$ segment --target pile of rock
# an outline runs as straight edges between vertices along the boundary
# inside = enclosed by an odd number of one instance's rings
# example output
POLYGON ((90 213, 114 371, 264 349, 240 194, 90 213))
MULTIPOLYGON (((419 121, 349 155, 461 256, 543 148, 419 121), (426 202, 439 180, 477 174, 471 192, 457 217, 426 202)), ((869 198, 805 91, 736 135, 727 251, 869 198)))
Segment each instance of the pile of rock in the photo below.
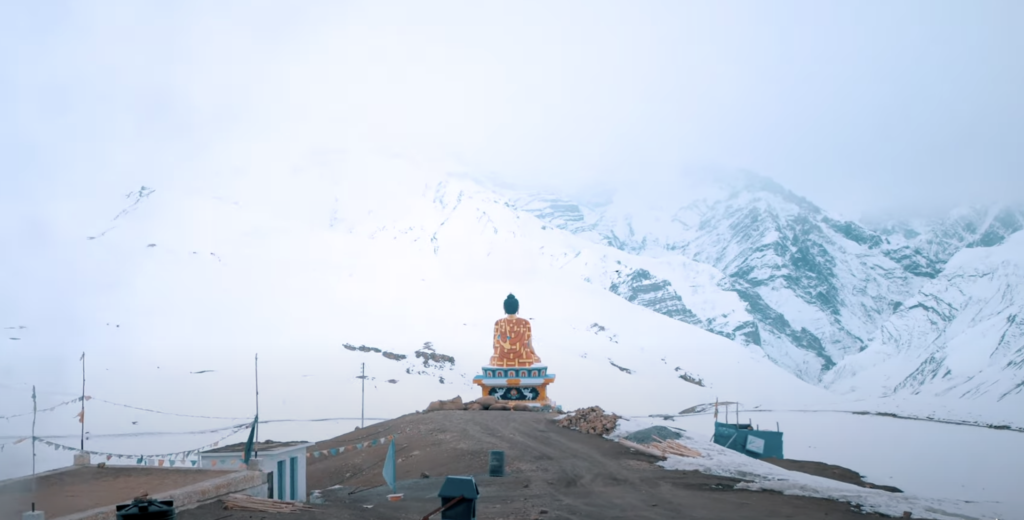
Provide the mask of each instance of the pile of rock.
POLYGON ((607 435, 613 432, 620 417, 614 414, 606 414, 603 409, 598 406, 579 409, 570 413, 558 421, 559 426, 576 430, 589 434, 607 435))
POLYGON ((430 412, 446 410, 460 410, 479 411, 483 410, 500 411, 533 411, 537 408, 523 402, 511 403, 504 401, 499 401, 493 397, 482 397, 467 403, 463 402, 461 396, 447 400, 434 401, 426 408, 425 412, 430 412))

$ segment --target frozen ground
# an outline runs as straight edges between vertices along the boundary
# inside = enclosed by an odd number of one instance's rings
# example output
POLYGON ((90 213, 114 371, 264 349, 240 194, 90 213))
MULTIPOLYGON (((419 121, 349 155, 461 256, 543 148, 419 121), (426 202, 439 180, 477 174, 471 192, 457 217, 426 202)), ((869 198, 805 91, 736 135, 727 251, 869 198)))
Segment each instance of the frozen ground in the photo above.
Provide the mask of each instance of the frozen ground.
POLYGON ((777 420, 785 434, 785 456, 789 459, 821 461, 846 467, 861 473, 869 482, 900 487, 904 495, 868 489, 783 469, 717 446, 710 442, 714 420, 709 414, 668 420, 636 417, 626 422, 612 435, 616 438, 652 424, 659 424, 686 429, 686 439, 680 441, 707 455, 703 459, 671 458, 662 465, 672 469, 694 469, 709 473, 753 480, 744 487, 843 500, 863 505, 866 510, 899 516, 905 511, 938 519, 989 518, 1015 518, 1024 507, 1024 499, 1019 492, 1019 482, 1024 481, 1024 468, 1015 454, 1024 440, 1024 434, 976 427, 951 425, 839 413, 812 413, 782 412, 749 413, 741 411, 740 422, 750 421, 764 429, 774 429, 777 420), (1004 453, 1004 457, 991 457, 990 453, 1004 453))

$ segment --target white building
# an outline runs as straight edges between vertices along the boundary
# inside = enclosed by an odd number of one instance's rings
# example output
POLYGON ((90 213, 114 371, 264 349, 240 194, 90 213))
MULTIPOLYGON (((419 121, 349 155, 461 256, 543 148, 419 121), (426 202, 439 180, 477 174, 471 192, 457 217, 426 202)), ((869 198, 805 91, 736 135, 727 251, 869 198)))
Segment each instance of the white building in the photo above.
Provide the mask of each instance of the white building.
MULTIPOLYGON (((306 486, 307 448, 315 443, 297 442, 281 442, 265 441, 254 446, 254 458, 258 457, 260 469, 267 474, 267 483, 266 498, 303 502, 307 500, 306 486)), ((245 443, 238 443, 205 451, 200 454, 200 467, 207 469, 245 469, 244 460, 245 443)))

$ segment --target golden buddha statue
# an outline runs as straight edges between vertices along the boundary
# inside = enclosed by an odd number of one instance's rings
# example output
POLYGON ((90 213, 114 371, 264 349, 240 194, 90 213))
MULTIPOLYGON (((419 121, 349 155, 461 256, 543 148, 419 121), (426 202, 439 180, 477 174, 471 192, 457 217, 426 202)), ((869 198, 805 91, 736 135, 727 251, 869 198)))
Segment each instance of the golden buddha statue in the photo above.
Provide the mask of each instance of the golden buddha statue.
POLYGON ((496 321, 494 328, 493 341, 494 350, 489 365, 495 367, 529 367, 542 361, 533 349, 531 324, 528 320, 518 317, 519 301, 510 293, 503 303, 506 316, 496 321))

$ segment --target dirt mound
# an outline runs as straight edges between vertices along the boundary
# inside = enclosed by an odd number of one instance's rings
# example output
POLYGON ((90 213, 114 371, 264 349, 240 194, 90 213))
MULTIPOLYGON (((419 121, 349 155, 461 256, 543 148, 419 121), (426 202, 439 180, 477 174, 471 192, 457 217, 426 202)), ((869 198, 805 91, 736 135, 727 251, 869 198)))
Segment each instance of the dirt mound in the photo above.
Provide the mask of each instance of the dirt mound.
MULTIPOLYGON (((632 451, 622 444, 556 426, 555 414, 510 412, 491 414, 441 410, 434 413, 412 414, 374 424, 312 446, 310 452, 369 442, 386 435, 395 435, 397 488, 405 497, 396 503, 385 498, 392 492, 381 475, 389 446, 379 445, 326 457, 309 457, 307 468, 307 490, 320 490, 314 510, 278 516, 292 520, 332 520, 340 518, 383 520, 419 518, 441 505, 438 491, 448 475, 474 475, 479 486, 478 519, 608 520, 625 518, 649 520, 761 520, 765 518, 826 518, 830 520, 863 520, 880 516, 860 514, 847 503, 789 495, 734 489, 739 480, 687 471, 668 471, 655 465, 659 458, 632 451), (488 477, 491 450, 505 451, 506 476, 488 477)), ((218 501, 177 513, 179 520, 223 520, 228 513, 218 501)), ((248 517, 236 514, 231 520, 248 517)))
POLYGON ((603 409, 598 406, 579 409, 569 413, 567 416, 558 421, 558 425, 562 427, 577 430, 589 434, 606 435, 611 433, 615 428, 620 417, 614 414, 606 414, 603 409))

